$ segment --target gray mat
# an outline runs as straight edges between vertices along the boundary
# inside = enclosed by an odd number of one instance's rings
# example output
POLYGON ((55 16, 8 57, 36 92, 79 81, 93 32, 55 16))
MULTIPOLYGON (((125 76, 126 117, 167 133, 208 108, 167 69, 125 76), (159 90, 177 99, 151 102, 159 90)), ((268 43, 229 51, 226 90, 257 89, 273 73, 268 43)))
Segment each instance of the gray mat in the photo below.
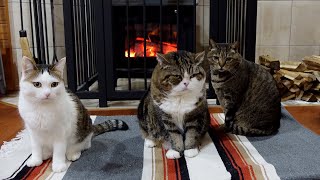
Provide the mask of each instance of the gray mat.
POLYGON ((91 148, 83 153, 80 159, 72 163, 63 179, 91 179, 89 180, 98 179, 122 180, 127 179, 134 180, 141 179, 143 164, 143 144, 144 142, 138 130, 138 124, 135 116, 118 116, 114 117, 110 116, 108 117, 97 117, 95 123, 100 123, 108 119, 114 119, 114 118, 123 120, 129 125, 129 130, 125 131, 120 131, 108 132, 98 136, 93 139, 91 148))
MULTIPOLYGON (((63 179, 117 179, 121 180, 132 179, 141 179, 143 164, 143 141, 140 135, 136 116, 117 116, 115 117, 98 117, 96 123, 102 122, 106 120, 115 118, 125 120, 128 124, 130 129, 127 131, 121 131, 109 132, 96 137, 93 140, 91 148, 83 153, 80 159, 72 164, 63 179)), ((283 116, 281 122, 281 127, 276 135, 265 137, 248 137, 249 140, 267 162, 273 165, 281 179, 320 179, 320 137, 302 126, 284 109, 282 111, 283 116)))
MULTIPOLYGON (((278 133, 276 135, 267 137, 247 137, 252 144, 259 152, 264 158, 267 162, 272 164, 275 166, 277 173, 281 179, 320 179, 320 136, 317 135, 305 128, 300 124, 283 108, 282 113, 281 126, 278 133)), ((320 116, 319 119, 320 122, 320 116)))

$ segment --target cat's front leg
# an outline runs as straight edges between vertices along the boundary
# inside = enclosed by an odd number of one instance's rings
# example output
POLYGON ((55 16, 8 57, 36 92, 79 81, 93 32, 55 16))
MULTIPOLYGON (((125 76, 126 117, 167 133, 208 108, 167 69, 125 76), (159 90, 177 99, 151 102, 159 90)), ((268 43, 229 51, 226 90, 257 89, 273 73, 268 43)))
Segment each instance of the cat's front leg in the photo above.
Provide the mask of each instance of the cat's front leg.
POLYGON ((42 147, 39 139, 36 138, 36 135, 31 132, 30 133, 31 149, 32 153, 31 157, 28 159, 27 164, 28 167, 32 167, 41 165, 43 161, 42 158, 42 147))
POLYGON ((62 172, 66 170, 67 168, 66 157, 67 141, 61 138, 55 142, 54 141, 53 148, 53 155, 52 166, 52 170, 55 172, 62 172))
POLYGON ((183 150, 184 149, 183 144, 183 138, 182 134, 181 134, 177 132, 169 132, 169 134, 171 146, 172 149, 169 149, 166 154, 166 157, 169 159, 177 159, 181 157, 181 153, 183 150))
POLYGON ((168 133, 168 138, 171 145, 171 149, 168 150, 166 154, 166 157, 169 159, 177 159, 181 157, 181 153, 184 149, 183 137, 177 126, 172 122, 168 121, 164 121, 164 124, 166 129, 168 133))
POLYGON ((184 155, 187 157, 195 157, 199 152, 199 147, 198 149, 200 142, 200 132, 197 131, 197 129, 198 129, 196 121, 192 121, 194 122, 187 122, 185 126, 185 143, 184 141, 185 146, 184 155))
POLYGON ((225 127, 229 129, 232 128, 234 122, 234 118, 236 113, 236 106, 235 101, 230 94, 225 94, 224 99, 225 97, 224 101, 225 107, 224 106, 225 112, 225 127))

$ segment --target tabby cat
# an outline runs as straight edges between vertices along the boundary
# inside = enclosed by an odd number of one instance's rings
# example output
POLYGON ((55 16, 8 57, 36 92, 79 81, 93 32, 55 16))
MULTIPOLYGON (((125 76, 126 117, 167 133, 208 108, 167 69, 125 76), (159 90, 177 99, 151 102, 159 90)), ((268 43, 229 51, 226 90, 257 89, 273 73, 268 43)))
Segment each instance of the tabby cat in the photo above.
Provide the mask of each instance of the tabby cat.
POLYGON ((129 128, 125 122, 118 120, 111 120, 94 126, 87 111, 75 94, 65 88, 63 78, 63 71, 65 64, 65 57, 57 63, 53 65, 36 65, 33 60, 23 56, 22 63, 22 75, 20 83, 20 87, 19 102, 18 106, 20 114, 30 135, 32 155, 27 162, 27 166, 31 167, 40 165, 46 159, 53 157, 52 168, 53 172, 61 172, 67 170, 66 158, 71 161, 77 160, 80 156, 82 151, 91 147, 91 141, 92 137, 105 132, 115 130, 125 130, 129 128))
POLYGON ((276 86, 276 84, 271 74, 264 69, 259 65, 244 59, 238 52, 238 42, 230 44, 218 45, 210 38, 210 49, 207 54, 207 58, 210 64, 211 80, 218 99, 222 106, 225 114, 225 129, 235 134, 251 136, 270 135, 276 132, 280 126, 281 111, 280 96, 276 86))
POLYGON ((206 132, 209 125, 209 116, 206 98, 205 79, 206 75, 204 70, 200 65, 204 59, 205 52, 195 54, 184 51, 179 51, 166 54, 157 54, 158 63, 153 72, 149 89, 141 101, 138 108, 138 116, 140 128, 145 139, 145 145, 150 148, 162 144, 167 150, 166 157, 170 159, 176 159, 181 157, 182 153, 188 157, 195 157, 199 152, 200 141, 206 132))

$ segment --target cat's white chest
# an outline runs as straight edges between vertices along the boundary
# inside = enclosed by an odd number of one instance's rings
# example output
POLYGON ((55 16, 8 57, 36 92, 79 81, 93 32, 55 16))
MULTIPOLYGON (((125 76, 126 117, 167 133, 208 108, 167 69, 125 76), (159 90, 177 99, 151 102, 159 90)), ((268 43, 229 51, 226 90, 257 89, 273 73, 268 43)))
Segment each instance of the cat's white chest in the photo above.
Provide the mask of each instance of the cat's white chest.
POLYGON ((180 96, 170 96, 164 100, 163 100, 161 105, 159 107, 166 113, 171 115, 173 120, 178 127, 182 130, 184 129, 184 115, 190 112, 196 108, 196 104, 201 96, 201 94, 200 93, 196 94, 192 93, 188 93, 180 96))
POLYGON ((38 131, 57 131, 57 129, 70 129, 75 118, 76 112, 72 105, 66 102, 61 102, 50 104, 38 104, 29 102, 23 98, 20 98, 19 103, 19 110, 20 114, 24 121, 27 127, 33 130, 38 131))

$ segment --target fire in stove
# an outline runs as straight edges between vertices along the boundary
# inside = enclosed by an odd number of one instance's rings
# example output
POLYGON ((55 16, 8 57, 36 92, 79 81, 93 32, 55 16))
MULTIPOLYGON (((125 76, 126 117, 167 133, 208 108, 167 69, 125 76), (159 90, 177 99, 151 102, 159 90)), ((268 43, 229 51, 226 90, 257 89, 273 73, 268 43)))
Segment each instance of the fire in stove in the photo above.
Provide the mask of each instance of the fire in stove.
MULTIPOLYGON (((159 36, 158 29, 156 29, 148 34, 148 36, 146 40, 146 57, 155 57, 157 52, 161 52, 161 44, 159 40, 159 36)), ((142 37, 136 37, 135 42, 130 44, 130 57, 144 57, 144 38, 142 37)), ((162 51, 163 53, 167 53, 172 51, 176 51, 177 49, 177 44, 175 43, 166 42, 162 42, 162 51)), ((126 50, 125 53, 125 57, 128 57, 128 50, 126 50)), ((176 33, 173 33, 173 36, 175 40, 176 38, 176 33)))

